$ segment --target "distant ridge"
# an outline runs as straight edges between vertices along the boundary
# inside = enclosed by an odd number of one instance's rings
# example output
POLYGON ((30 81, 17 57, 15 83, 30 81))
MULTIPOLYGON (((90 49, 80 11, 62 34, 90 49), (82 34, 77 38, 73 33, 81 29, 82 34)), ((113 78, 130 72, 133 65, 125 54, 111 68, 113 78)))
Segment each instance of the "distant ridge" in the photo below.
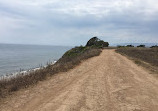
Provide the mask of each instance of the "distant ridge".
POLYGON ((155 45, 158 45, 158 43, 111 43, 110 46, 114 46, 123 45, 134 45, 132 46, 144 45, 148 47, 155 45))

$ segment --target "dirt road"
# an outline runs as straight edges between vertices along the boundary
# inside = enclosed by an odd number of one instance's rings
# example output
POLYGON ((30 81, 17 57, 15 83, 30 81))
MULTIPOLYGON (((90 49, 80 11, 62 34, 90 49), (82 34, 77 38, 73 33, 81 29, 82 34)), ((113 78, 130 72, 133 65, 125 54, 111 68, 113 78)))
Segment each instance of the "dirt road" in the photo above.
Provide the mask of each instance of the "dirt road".
POLYGON ((41 82, 37 85, 33 87, 19 91, 14 96, 7 99, 0 106, 0 111, 158 111, 158 80, 142 68, 138 66, 129 60, 125 57, 117 53, 113 50, 103 50, 100 56, 89 59, 85 61, 75 68, 65 73, 61 73, 54 76, 45 81, 41 82))

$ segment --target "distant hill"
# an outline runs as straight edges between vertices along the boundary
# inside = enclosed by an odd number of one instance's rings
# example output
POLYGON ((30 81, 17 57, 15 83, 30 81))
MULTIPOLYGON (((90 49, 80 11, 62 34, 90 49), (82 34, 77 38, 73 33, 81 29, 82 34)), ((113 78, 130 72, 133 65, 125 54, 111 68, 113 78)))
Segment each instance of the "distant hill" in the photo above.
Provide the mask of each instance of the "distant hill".
POLYGON ((131 45, 136 46, 141 45, 145 45, 146 47, 150 47, 156 45, 158 45, 158 43, 111 43, 110 46, 116 46, 121 45, 122 46, 131 45))

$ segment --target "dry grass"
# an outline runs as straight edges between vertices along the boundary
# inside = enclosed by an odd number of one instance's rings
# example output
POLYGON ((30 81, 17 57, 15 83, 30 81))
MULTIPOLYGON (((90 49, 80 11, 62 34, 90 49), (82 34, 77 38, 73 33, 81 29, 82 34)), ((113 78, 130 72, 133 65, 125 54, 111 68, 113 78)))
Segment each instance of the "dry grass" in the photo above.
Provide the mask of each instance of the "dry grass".
POLYGON ((147 68, 151 68, 149 69, 157 73, 158 71, 158 48, 119 48, 115 51, 121 54, 126 55, 129 57, 133 58, 134 59, 136 64, 141 65, 147 68))
POLYGON ((77 47, 72 49, 68 51, 63 55, 61 59, 60 59, 53 65, 49 65, 45 68, 32 72, 26 75, 18 75, 15 77, 10 79, 6 79, 0 80, 0 98, 1 98, 5 97, 13 92, 20 90, 18 89, 26 88, 39 82, 39 81, 46 80, 46 78, 60 72, 63 72, 68 71, 68 70, 73 68, 77 65, 81 63, 81 61, 87 59, 91 57, 97 56, 101 53, 101 49, 94 48, 88 47, 84 47, 80 46, 82 47, 77 47))

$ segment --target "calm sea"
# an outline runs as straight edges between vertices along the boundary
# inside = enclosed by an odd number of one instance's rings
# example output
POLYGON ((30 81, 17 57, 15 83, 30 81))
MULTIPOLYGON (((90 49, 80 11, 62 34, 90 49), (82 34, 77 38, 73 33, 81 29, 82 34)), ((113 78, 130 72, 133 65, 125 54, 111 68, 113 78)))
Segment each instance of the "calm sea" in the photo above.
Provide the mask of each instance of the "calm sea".
POLYGON ((71 47, 59 46, 49 46, 31 45, 24 45, 6 44, 0 44, 0 76, 3 75, 4 75, 17 72, 21 70, 28 70, 32 68, 36 68, 42 65, 43 66, 45 66, 48 62, 52 62, 58 60, 67 50, 71 49, 71 47))

